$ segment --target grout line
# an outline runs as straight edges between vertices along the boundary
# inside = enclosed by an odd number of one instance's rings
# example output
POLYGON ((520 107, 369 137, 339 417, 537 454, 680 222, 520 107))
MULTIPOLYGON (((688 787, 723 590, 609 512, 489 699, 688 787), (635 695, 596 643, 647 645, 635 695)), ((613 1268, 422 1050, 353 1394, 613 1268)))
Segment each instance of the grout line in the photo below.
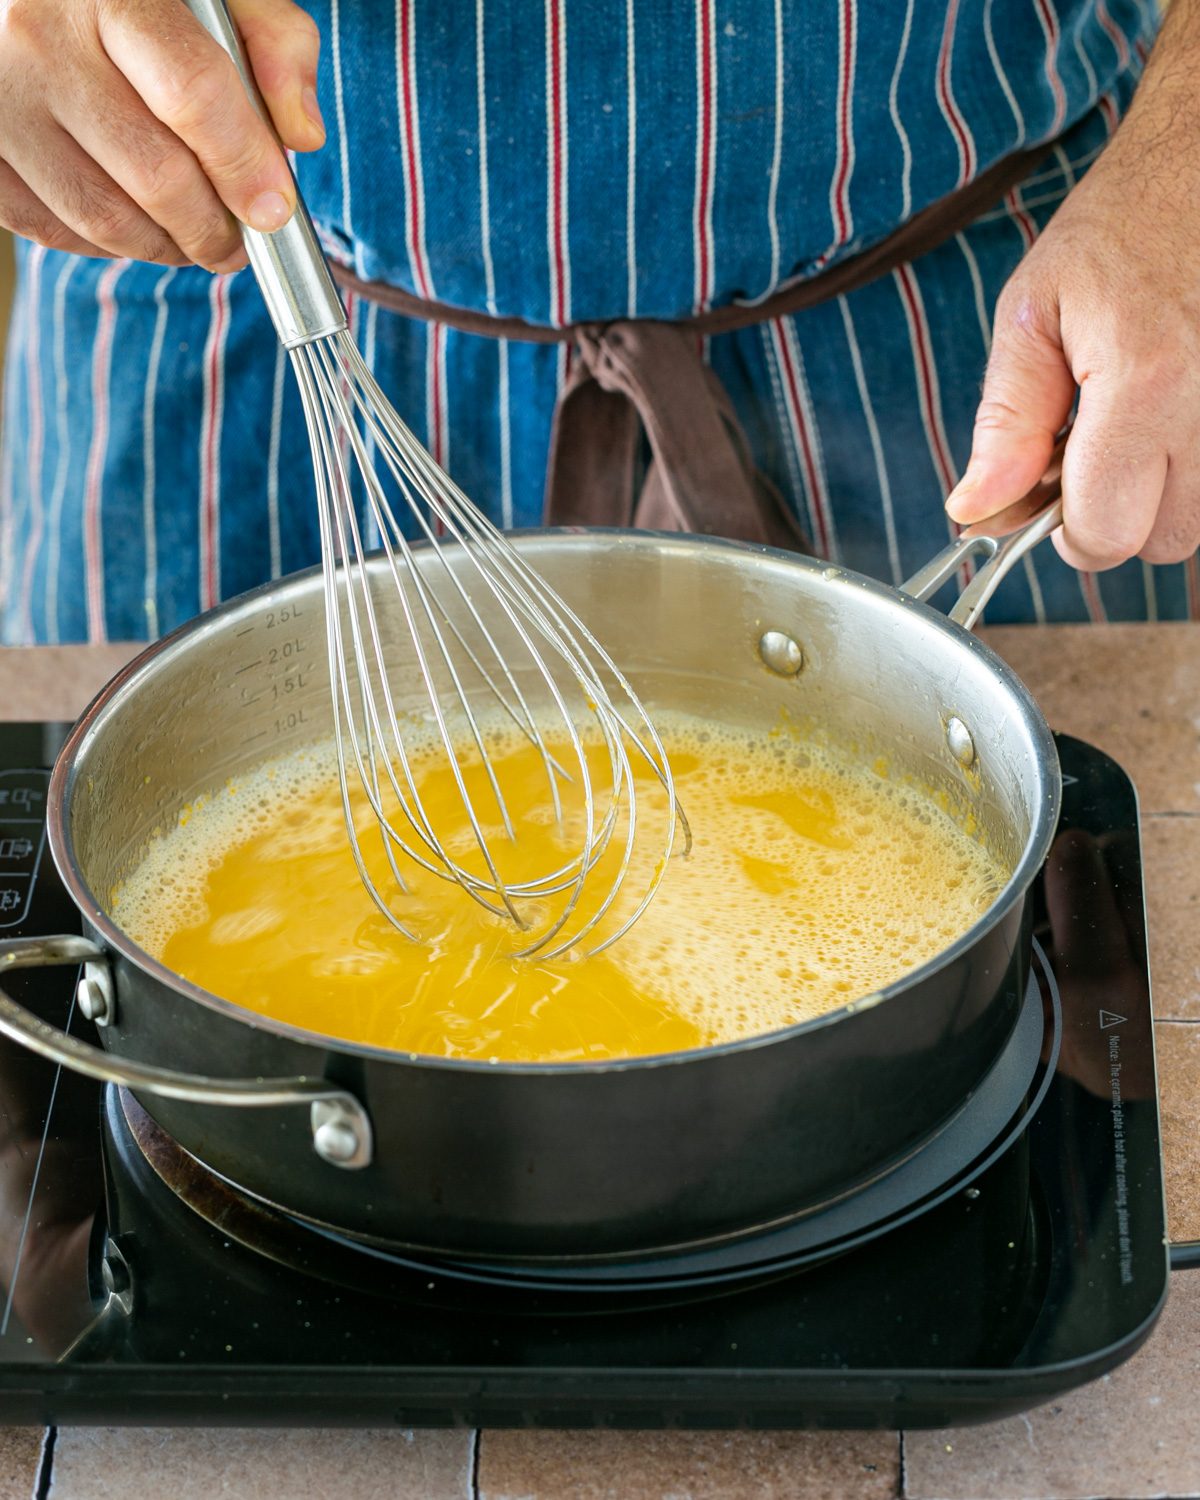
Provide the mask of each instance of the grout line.
POLYGON ((907 1490, 905 1431, 901 1429, 898 1433, 899 1453, 898 1476, 898 1494, 899 1500, 904 1500, 907 1490))
POLYGON ((1151 1018, 1155 1025, 1165 1025, 1196 1026, 1200 1025, 1200 1018, 1155 1016, 1151 1018))
POLYGON ((1143 815, 1143 821, 1150 822, 1150 821, 1175 819, 1192 820, 1200 819, 1200 812, 1184 810, 1160 810, 1147 813, 1143 815))
POLYGON ((57 1427, 52 1425, 46 1428, 44 1432, 38 1472, 32 1500, 48 1500, 51 1490, 53 1461, 57 1432, 57 1427))
POLYGON ((482 1433, 480 1429, 476 1428, 471 1430, 468 1452, 468 1494, 469 1500, 479 1500, 479 1479, 480 1449, 482 1433))

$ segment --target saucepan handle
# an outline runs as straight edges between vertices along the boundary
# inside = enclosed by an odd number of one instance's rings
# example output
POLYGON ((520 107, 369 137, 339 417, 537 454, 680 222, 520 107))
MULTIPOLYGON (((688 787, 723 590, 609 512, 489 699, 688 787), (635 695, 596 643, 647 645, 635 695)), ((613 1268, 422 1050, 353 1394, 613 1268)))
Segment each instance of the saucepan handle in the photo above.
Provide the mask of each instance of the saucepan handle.
MULTIPOLYGON (((308 1104, 315 1153, 331 1165, 352 1169, 367 1166, 372 1159, 373 1135, 369 1116, 355 1096, 323 1079, 309 1077, 232 1079, 205 1077, 123 1059, 67 1034, 37 1017, 0 989, 0 1035, 82 1076, 159 1096, 200 1104, 257 1108, 308 1104)), ((77 934, 0 940, 0 974, 16 969, 85 963, 89 984, 102 988, 111 985, 107 955, 101 947, 77 934)))
MULTIPOLYGON (((278 230, 268 234, 243 226, 242 235, 251 264, 282 345, 289 349, 347 329, 347 318, 303 199, 297 191, 297 207, 291 219, 278 230)), ((184 0, 193 15, 233 60, 249 97, 264 120, 270 125, 270 116, 258 90, 240 38, 223 0, 184 0)))
POLYGON ((947 614, 950 620, 968 630, 972 629, 994 591, 1015 564, 1062 524, 1061 464, 1068 432, 1058 438, 1046 475, 1036 488, 1001 516, 968 529, 903 584, 900 591, 923 602, 952 577, 963 562, 981 556, 985 560, 947 614), (1014 527, 995 524, 1008 518, 1019 523, 1014 527))

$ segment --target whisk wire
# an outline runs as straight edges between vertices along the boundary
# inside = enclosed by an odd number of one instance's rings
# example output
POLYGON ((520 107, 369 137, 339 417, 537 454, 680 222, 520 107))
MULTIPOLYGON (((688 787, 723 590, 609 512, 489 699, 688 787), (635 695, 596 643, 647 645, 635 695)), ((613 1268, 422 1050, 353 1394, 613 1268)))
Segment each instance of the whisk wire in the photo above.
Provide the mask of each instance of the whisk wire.
MULTIPOLYGON (((445 873, 450 862, 422 808, 391 695, 378 625, 372 604, 364 551, 353 506, 334 507, 329 520, 337 545, 329 549, 328 585, 336 597, 337 562, 341 561, 352 638, 368 746, 366 760, 371 776, 364 774, 363 757, 352 735, 351 748, 373 813, 406 854, 437 875, 445 873), (385 770, 404 816, 440 864, 429 863, 401 837, 385 814, 380 793, 375 742, 385 740, 374 695, 368 690, 369 670, 361 615, 365 615, 378 677, 396 749, 412 801, 398 783, 390 757, 383 756, 385 770), (360 595, 353 589, 356 572, 360 581, 360 595), (347 545, 347 525, 354 545, 347 545)), ((336 418, 330 408, 339 406, 342 419, 347 413, 338 388, 321 384, 318 397, 324 414, 332 426, 336 418)), ((334 601, 339 650, 338 669, 349 720, 353 723, 344 653, 340 653, 340 614, 334 601)), ((420 641, 405 591, 400 594, 410 631, 420 641)), ((500 910, 490 904, 488 909, 519 918, 510 901, 500 910)), ((334 491, 349 492, 343 474, 334 491)), ((350 440, 356 447, 362 442, 355 429, 350 440)), ((322 447, 328 451, 328 437, 322 447)), ((458 880, 467 889, 464 877, 458 880)))
MULTIPOLYGON (((413 936, 370 875, 353 818, 348 766, 353 765, 400 890, 405 890, 400 858, 455 884, 491 913, 508 919, 530 937, 515 954, 551 960, 572 950, 598 952, 622 935, 645 910, 663 877, 679 826, 691 846, 662 739, 626 679, 583 623, 435 463, 389 406, 348 332, 343 331, 292 350, 317 465, 327 622, 342 803, 356 866, 376 906, 400 932, 413 936), (520 835, 479 710, 478 690, 538 753, 553 821, 565 834, 563 788, 571 786, 578 828, 560 863, 508 880, 467 780, 468 764, 480 770, 504 840, 513 843, 520 835), (378 610, 383 575, 407 636, 423 694, 420 735, 439 745, 482 868, 467 867, 441 834, 424 805, 404 723, 413 716, 397 704, 388 667, 388 640, 378 610), (625 888, 644 816, 630 755, 637 753, 667 797, 662 846, 638 899, 610 933, 601 930, 625 888), (368 554, 352 492, 351 465, 360 477, 383 557, 368 554), (418 556, 384 489, 388 475, 425 550, 418 556), (585 885, 610 855, 599 898, 580 911, 585 885), (547 710, 535 713, 521 672, 539 685, 547 710), (560 897, 557 908, 527 915, 528 904, 560 897), (498 626, 513 643, 502 648, 498 626), (551 751, 550 737, 567 750, 551 751)), ((448 830, 460 843, 465 827, 457 823, 448 830)))
MULTIPOLYGON (((549 753, 535 717, 529 709, 521 690, 464 586, 447 562, 444 538, 439 540, 440 550, 437 554, 451 586, 475 623, 505 675, 520 706, 519 711, 510 704, 447 611, 442 620, 463 648, 472 664, 512 718, 539 750, 554 799, 555 819, 561 816, 553 773, 570 776, 549 753)), ((496 589, 494 582, 474 554, 480 539, 461 533, 454 515, 447 511, 445 520, 450 539, 462 543, 462 552, 486 587, 491 591, 532 656, 533 647, 520 618, 496 589)), ((553 678, 534 656, 562 714, 564 725, 571 737, 584 774, 589 771, 571 720, 553 678)), ((380 431, 376 437, 376 446, 403 484, 403 476, 387 434, 380 431)), ((407 539, 396 529, 396 539, 404 554, 404 561, 411 569, 414 565, 407 539)), ((432 543, 436 536, 423 516, 418 514, 418 522, 432 543)), ((431 626, 437 633, 439 646, 445 651, 445 641, 436 619, 431 618, 431 626)), ((385 529, 395 528, 394 516, 380 516, 385 529)), ((419 589, 423 587, 424 578, 418 573, 413 581, 419 589)), ((403 587, 401 575, 393 571, 398 587, 403 587)), ((544 621, 538 620, 538 629, 544 629, 544 621)), ((389 548, 393 570, 397 567, 389 548)))
MULTIPOLYGON (((537 723, 514 676, 463 585, 442 554, 441 559, 449 580, 498 664, 519 707, 515 710, 453 620, 447 615, 446 623, 490 690, 530 741, 536 746, 547 770, 547 779, 555 804, 555 818, 560 816, 557 788, 550 770, 569 778, 568 774, 549 752, 537 723)), ((428 541, 437 547, 441 540, 429 525, 414 497, 404 471, 404 461, 373 408, 356 390, 356 405, 376 446, 401 489, 428 541)), ((405 551, 405 560, 411 567, 406 538, 389 511, 382 517, 377 509, 376 516, 380 528, 391 527, 405 551)), ((460 534, 450 515, 442 515, 453 537, 469 549, 469 538, 460 534)), ((364 365, 360 374, 370 381, 377 399, 382 401, 382 395, 374 384, 369 369, 364 365)), ((474 563, 488 587, 492 587, 491 579, 474 563)), ((348 352, 352 359, 358 355, 352 344, 348 352)), ((440 479, 449 478, 438 471, 440 479)))
MULTIPOLYGON (((342 714, 351 719, 353 713, 341 642, 341 623, 337 600, 334 569, 327 565, 323 570, 328 660, 339 665, 333 676, 331 699, 336 744, 340 747, 344 742, 342 714)), ((344 756, 338 753, 339 786, 345 827, 352 856, 362 883, 379 911, 400 934, 412 941, 418 941, 417 933, 400 920, 373 880, 364 858, 353 813, 344 756)), ((318 499, 318 515, 324 559, 335 556, 332 520, 335 508, 329 491, 337 484, 340 471, 334 466, 317 463, 315 467, 318 499)), ((318 421, 319 401, 308 372, 300 358, 292 358, 301 391, 313 453, 325 459, 328 451, 328 434, 318 421)), ((373 779, 378 801, 378 785, 374 770, 374 758, 368 741, 371 776, 369 780, 360 752, 355 755, 360 781, 368 789, 373 779)), ((398 868, 393 868, 400 890, 405 893, 407 886, 398 868)))
MULTIPOLYGON (((245 228, 242 236, 266 305, 299 382, 316 473, 335 753, 348 840, 360 876, 373 901, 399 933, 416 936, 393 908, 406 890, 401 861, 453 882, 495 915, 526 929, 520 956, 549 958, 598 951, 625 933, 654 897, 681 828, 687 850, 691 842, 661 738, 625 679, 588 630, 428 455, 390 406, 356 347, 309 214, 298 192, 296 210, 286 224, 269 235, 245 228), (535 747, 547 792, 519 793, 504 773, 504 739, 493 721, 535 747), (381 891, 362 847, 350 766, 378 828, 395 889, 381 891), (557 832, 556 847, 535 870, 516 848, 526 820, 544 821, 548 802, 557 832), (454 788, 445 815, 417 774, 441 753, 454 788), (394 683, 388 657, 405 634, 412 644, 412 679, 394 683), (666 795, 661 831, 654 798, 643 796, 633 767, 636 756, 666 795), (363 536, 369 513, 383 554, 368 556, 363 536), (641 898, 624 891, 635 868, 634 843, 650 856, 648 875, 640 852, 635 867, 641 898), (367 505, 361 524, 353 501, 359 475, 367 505), (427 544, 414 551, 410 530, 427 544)), ((237 29, 223 0, 185 1, 231 58, 254 106, 269 120, 237 29)))
MULTIPOLYGON (((433 593, 421 575, 413 573, 412 580, 444 666, 448 673, 458 702, 467 717, 474 743, 503 819, 507 836, 512 840, 514 832, 505 801, 486 750, 482 734, 472 715, 458 670, 447 649, 440 621, 433 607, 433 593)), ((498 891, 510 915, 521 925, 525 925, 510 898, 514 889, 528 895, 526 887, 505 887, 499 876, 495 861, 468 799, 459 765, 458 748, 448 730, 441 708, 441 695, 433 693, 432 673, 426 652, 418 631, 416 641, 422 672, 431 688, 436 722, 462 799, 491 878, 481 888, 498 891)), ((389 536, 388 559, 395 584, 406 600, 405 577, 398 567, 389 536)), ((544 878, 537 885, 541 893, 552 887, 553 881, 544 878)), ((373 612, 367 609, 374 639, 378 641, 373 612)), ((358 563, 363 564, 360 541, 355 534, 358 563)), ((370 591, 364 577, 363 593, 369 607, 370 591)), ((447 872, 462 883, 460 871, 456 868, 447 872)), ((468 887, 479 900, 480 883, 468 887)), ((408 541, 400 536, 400 544, 408 557, 408 541)), ((373 496, 379 495, 376 481, 371 486, 373 496)), ((382 651, 380 647, 377 652, 382 668, 382 651)), ((552 782, 552 773, 547 767, 547 779, 552 782)), ((409 611, 410 628, 415 628, 409 611)))
MULTIPOLYGON (((632 855, 636 808, 636 788, 626 762, 622 770, 618 737, 613 731, 614 719, 603 686, 597 675, 562 650, 536 600, 519 584, 497 589, 494 577, 480 571, 506 612, 513 617, 523 640, 529 645, 527 636, 508 601, 515 601, 538 631, 565 660, 591 698, 609 754, 613 793, 604 825, 593 839, 590 829, 586 846, 590 851, 579 867, 577 879, 580 883, 606 851, 624 796, 628 812, 626 843, 617 877, 585 926, 574 933, 570 943, 575 943, 602 919, 612 905, 632 855)), ((571 917, 576 903, 573 898, 553 925, 542 934, 536 947, 521 951, 527 953, 541 949, 546 957, 566 950, 567 944, 555 951, 548 945, 571 917)), ((448 534, 466 547, 479 540, 486 546, 491 539, 484 533, 482 538, 462 536, 456 523, 459 518, 447 507, 442 508, 448 534)), ((553 678, 546 674, 574 742, 574 728, 554 685, 553 678)), ((549 876, 538 883, 542 893, 555 889, 549 876)), ((452 582, 459 587, 457 578, 451 573, 452 582)), ((503 555, 497 561, 504 564, 503 555)))

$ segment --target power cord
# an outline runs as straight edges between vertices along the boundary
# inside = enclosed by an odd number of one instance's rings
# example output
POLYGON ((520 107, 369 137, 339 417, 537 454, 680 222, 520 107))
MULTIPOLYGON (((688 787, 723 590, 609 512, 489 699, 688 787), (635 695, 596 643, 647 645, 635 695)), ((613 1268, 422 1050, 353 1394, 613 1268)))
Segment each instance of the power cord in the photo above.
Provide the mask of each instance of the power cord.
POLYGON ((1171 1270, 1196 1269, 1200 1268, 1200 1240, 1187 1241, 1171 1243, 1169 1247, 1169 1264, 1171 1270))

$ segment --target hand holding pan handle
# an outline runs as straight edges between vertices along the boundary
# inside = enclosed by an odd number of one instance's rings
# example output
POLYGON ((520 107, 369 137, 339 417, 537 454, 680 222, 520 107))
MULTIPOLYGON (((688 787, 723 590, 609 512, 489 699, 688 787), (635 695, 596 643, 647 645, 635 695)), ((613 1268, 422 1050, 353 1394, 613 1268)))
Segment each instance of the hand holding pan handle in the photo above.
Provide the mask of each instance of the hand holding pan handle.
POLYGON ((964 530, 952 543, 900 586, 900 591, 920 601, 928 599, 968 558, 983 555, 986 559, 946 616, 966 630, 972 629, 994 591, 1015 563, 1062 524, 1062 459, 1070 429, 1060 434, 1044 478, 1025 497, 997 515, 964 530))
MULTIPOLYGON (((145 1093, 197 1103, 249 1108, 308 1104, 314 1152, 330 1165, 352 1169, 367 1166, 372 1158, 372 1127, 365 1109, 354 1096, 326 1080, 303 1076, 288 1078, 212 1078, 117 1058, 44 1022, 0 990, 0 1035, 76 1073, 145 1093)), ((106 993, 111 983, 104 949, 77 934, 48 937, 16 938, 0 942, 0 975, 14 969, 85 963, 89 982, 106 993)))

